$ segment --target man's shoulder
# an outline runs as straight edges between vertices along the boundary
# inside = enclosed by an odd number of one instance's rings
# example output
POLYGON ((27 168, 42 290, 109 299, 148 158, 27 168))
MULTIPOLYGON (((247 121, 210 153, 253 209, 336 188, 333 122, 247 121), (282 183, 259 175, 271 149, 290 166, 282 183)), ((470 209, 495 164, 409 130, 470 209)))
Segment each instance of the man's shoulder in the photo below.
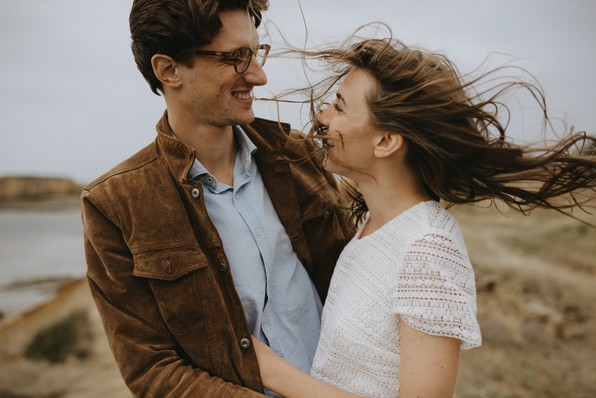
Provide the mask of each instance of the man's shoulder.
POLYGON ((285 140, 289 137, 293 139, 303 139, 309 137, 306 133, 292 128, 291 124, 286 122, 261 118, 256 118, 249 126, 257 131, 262 134, 264 133, 279 134, 278 138, 285 140))
POLYGON ((285 122, 280 121, 261 118, 256 117, 258 118, 253 119, 255 120, 248 125, 255 129, 259 130, 263 129, 267 131, 276 132, 282 133, 288 135, 291 129, 290 124, 285 122))
POLYGON ((123 184, 130 179, 133 179, 137 177, 137 173, 144 169, 148 165, 152 163, 157 159, 157 155, 154 143, 151 143, 143 148, 133 155, 118 164, 88 184, 84 190, 88 191, 107 183, 117 183, 123 180, 123 184))
POLYGON ((281 152, 293 158, 296 156, 303 156, 314 151, 312 140, 308 139, 308 135, 300 131, 291 128, 291 124, 279 121, 257 118, 250 124, 244 127, 245 131, 254 144, 262 151, 269 153, 281 152))

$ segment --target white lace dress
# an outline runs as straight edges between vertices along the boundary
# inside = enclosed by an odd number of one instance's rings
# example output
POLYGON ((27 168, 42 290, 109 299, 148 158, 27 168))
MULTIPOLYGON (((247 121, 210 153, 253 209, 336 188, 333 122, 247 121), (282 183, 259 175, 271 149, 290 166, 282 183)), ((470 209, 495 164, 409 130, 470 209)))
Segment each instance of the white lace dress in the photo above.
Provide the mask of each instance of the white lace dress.
POLYGON ((361 229, 343 251, 336 266, 323 312, 321 335, 311 372, 313 376, 342 389, 368 397, 399 397, 400 340, 399 321, 403 319, 409 326, 426 333, 460 339, 464 350, 481 345, 480 329, 476 317, 476 299, 474 275, 459 227, 455 219, 438 202, 430 201, 415 205, 370 235, 360 238, 361 229))

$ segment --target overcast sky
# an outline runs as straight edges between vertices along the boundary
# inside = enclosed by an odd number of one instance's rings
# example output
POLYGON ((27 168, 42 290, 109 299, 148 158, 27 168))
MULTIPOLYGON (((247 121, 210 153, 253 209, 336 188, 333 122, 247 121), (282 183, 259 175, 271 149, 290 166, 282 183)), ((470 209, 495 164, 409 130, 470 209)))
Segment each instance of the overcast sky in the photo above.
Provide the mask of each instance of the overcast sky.
MULTIPOLYGON (((131 0, 30 0, 24 1, 0 0, 0 175, 40 175, 69 177, 85 184, 152 141, 155 135, 154 125, 164 110, 163 98, 153 95, 136 68, 130 52, 128 21, 131 0)), ((401 41, 444 53, 452 58, 463 72, 472 71, 491 53, 504 53, 516 58, 515 63, 525 67, 537 77, 544 87, 552 116, 565 119, 579 129, 596 133, 596 2, 588 0, 384 0, 301 0, 308 28, 308 43, 313 46, 345 38, 358 26, 375 20, 386 22, 401 41)), ((298 45, 305 40, 305 31, 297 0, 270 0, 271 6, 266 16, 266 25, 272 33, 274 24, 282 29, 285 37, 298 45)), ((271 60, 265 67, 270 82, 267 89, 274 92, 292 87, 302 81, 295 71, 288 71, 282 62, 271 60)), ((267 103, 256 103, 255 108, 259 116, 273 117, 267 103)), ((282 117, 297 125, 303 122, 294 110, 282 117)), ((268 90, 260 90, 258 96, 268 95, 268 90)), ((533 140, 530 131, 523 138, 533 140)), ((499 55, 498 61, 509 59, 499 55)))

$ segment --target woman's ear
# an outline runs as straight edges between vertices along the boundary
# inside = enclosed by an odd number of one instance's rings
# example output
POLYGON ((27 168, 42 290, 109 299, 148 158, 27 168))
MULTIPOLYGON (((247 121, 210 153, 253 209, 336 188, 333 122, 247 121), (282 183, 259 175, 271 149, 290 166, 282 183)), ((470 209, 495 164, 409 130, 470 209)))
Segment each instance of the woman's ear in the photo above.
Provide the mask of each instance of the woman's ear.
POLYGON ((155 54, 151 59, 151 63, 153 71, 158 80, 165 86, 172 88, 177 88, 182 84, 179 73, 178 68, 178 63, 169 56, 161 54, 155 54))
POLYGON ((381 132, 378 137, 374 149, 374 155, 378 158, 384 158, 389 156, 403 148, 405 143, 404 139, 401 135, 393 133, 387 132, 381 132))

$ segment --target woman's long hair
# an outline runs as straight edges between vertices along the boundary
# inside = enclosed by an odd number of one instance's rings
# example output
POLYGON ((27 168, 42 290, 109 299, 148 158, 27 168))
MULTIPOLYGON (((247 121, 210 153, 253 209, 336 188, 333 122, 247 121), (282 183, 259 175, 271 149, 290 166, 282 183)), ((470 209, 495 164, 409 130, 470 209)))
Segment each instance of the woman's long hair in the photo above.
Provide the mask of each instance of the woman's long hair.
MULTIPOLYGON (((313 138, 324 138, 326 130, 314 121, 321 102, 338 82, 353 69, 362 69, 375 79, 376 85, 367 99, 373 124, 378 128, 400 134, 406 140, 406 162, 420 177, 428 194, 435 200, 442 200, 448 205, 500 200, 515 210, 526 213, 537 207, 552 209, 570 215, 567 211, 574 207, 584 208, 593 197, 596 190, 596 139, 584 133, 568 132, 564 138, 542 147, 513 145, 505 135, 507 125, 500 122, 501 113, 509 114, 508 109, 499 99, 517 87, 528 90, 538 103, 543 112, 545 125, 549 124, 543 92, 538 83, 515 80, 506 81, 495 76, 504 68, 497 68, 465 83, 453 63, 445 56, 409 47, 394 39, 366 39, 345 47, 314 52, 302 51, 306 56, 324 61, 334 71, 334 75, 312 86, 312 96, 313 138)), ((352 200, 351 208, 354 219, 360 222, 368 208, 356 186, 348 185, 352 200)))

